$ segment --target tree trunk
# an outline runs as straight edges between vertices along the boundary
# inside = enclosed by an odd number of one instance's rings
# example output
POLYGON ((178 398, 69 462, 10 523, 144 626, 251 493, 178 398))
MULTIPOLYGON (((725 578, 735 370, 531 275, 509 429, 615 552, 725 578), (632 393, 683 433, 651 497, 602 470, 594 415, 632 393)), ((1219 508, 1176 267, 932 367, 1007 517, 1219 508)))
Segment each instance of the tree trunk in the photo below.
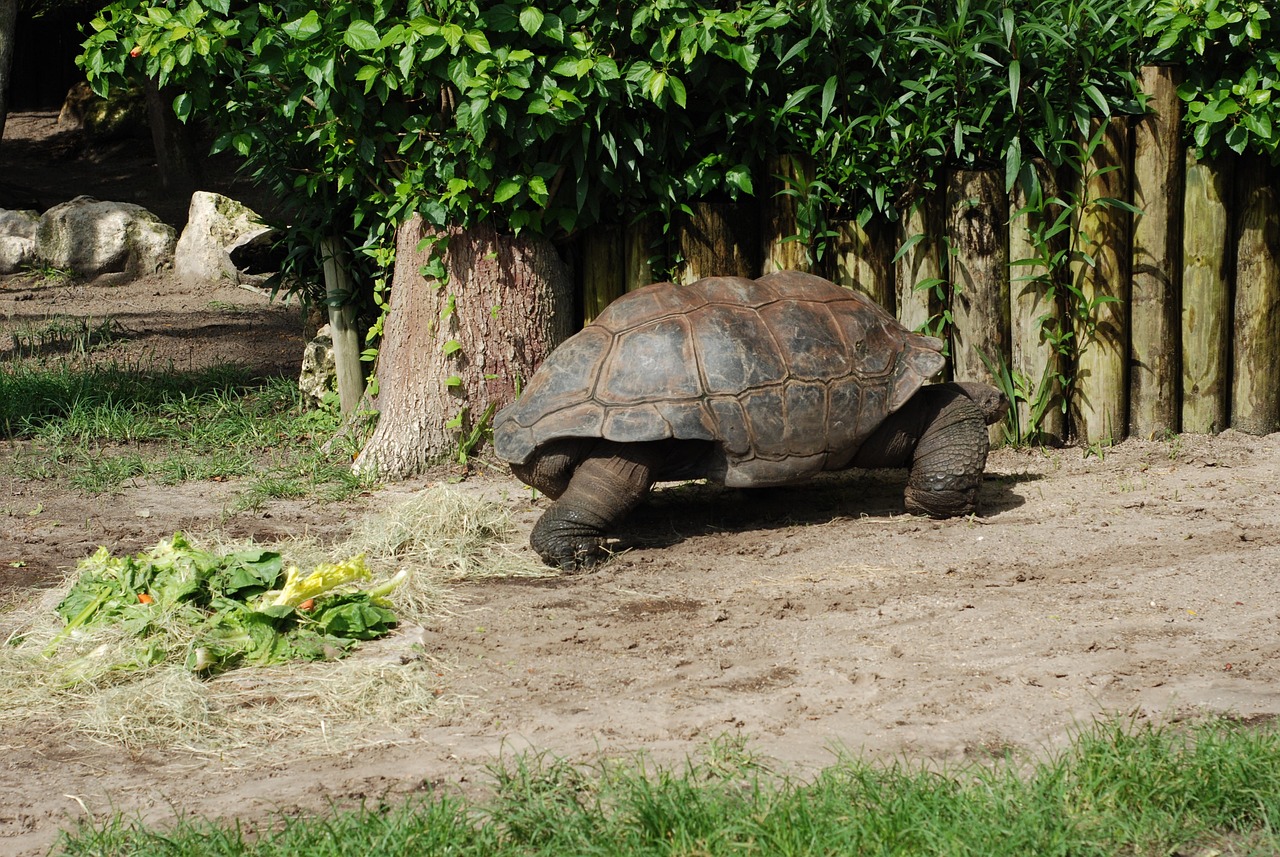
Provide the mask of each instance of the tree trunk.
POLYGON ((1134 205, 1143 212, 1134 218, 1131 312, 1130 432, 1147 439, 1178 428, 1179 334, 1179 286, 1181 271, 1182 200, 1184 159, 1180 128, 1181 102, 1176 93, 1180 70, 1162 66, 1142 68, 1142 88, 1150 97, 1149 112, 1136 123, 1134 131, 1134 205))
POLYGON ((1215 433, 1226 428, 1229 414, 1227 407, 1230 322, 1230 254, 1228 250, 1230 223, 1228 208, 1231 183, 1225 164, 1199 161, 1188 151, 1185 176, 1184 222, 1183 252, 1184 264, 1182 299, 1182 431, 1194 433, 1215 433))
POLYGON ((1234 359, 1231 427, 1250 434, 1269 434, 1280 429, 1280 318, 1280 203, 1274 182, 1274 173, 1263 158, 1253 155, 1246 159, 1238 173, 1234 203, 1238 210, 1236 273, 1234 359))
POLYGON ((814 170, 811 158, 793 155, 783 155, 771 160, 769 167, 769 176, 766 183, 767 192, 762 204, 764 210, 762 239, 763 249, 762 273, 788 270, 811 271, 808 255, 809 245, 794 238, 799 232, 797 215, 800 199, 798 195, 804 191, 814 170))
POLYGON ((892 227, 886 222, 873 219, 864 228, 855 221, 839 221, 833 224, 837 236, 831 252, 832 281, 842 286, 858 289, 870 297, 891 314, 895 313, 894 267, 892 263, 892 227))
POLYGON ((357 325, 347 258, 340 239, 329 237, 322 240, 323 271, 326 288, 326 302, 332 342, 341 414, 348 415, 358 406, 364 390, 364 377, 361 356, 361 343, 357 325))
POLYGON ((1101 201, 1109 198, 1127 202, 1131 186, 1127 164, 1127 121, 1122 117, 1096 121, 1092 127, 1101 140, 1089 157, 1080 187, 1074 225, 1079 244, 1070 264, 1075 293, 1085 306, 1073 316, 1078 353, 1072 409, 1077 436, 1087 443, 1118 442, 1126 436, 1128 427, 1127 374, 1129 351, 1130 216, 1127 210, 1101 201))
POLYGON ((693 216, 685 220, 680 232, 680 248, 683 259, 677 274, 677 283, 689 284, 705 277, 716 276, 735 276, 753 278, 760 276, 759 239, 754 206, 748 203, 711 203, 702 202, 693 204, 693 216))
POLYGON ((14 51, 17 14, 17 0, 0 0, 0 139, 2 139, 7 118, 9 101, 8 94, 10 85, 12 62, 14 51))
POLYGON ((189 197, 200 185, 202 178, 201 162, 196 152, 195 144, 190 126, 178 119, 172 107, 177 92, 171 88, 159 89, 153 80, 147 79, 145 86, 145 95, 150 129, 162 186, 180 196, 189 197))
POLYGON ((405 478, 452 454, 469 453, 473 436, 482 435, 490 407, 500 408, 514 400, 517 391, 553 349, 571 333, 573 273, 552 244, 536 237, 504 235, 487 226, 448 230, 444 261, 448 282, 422 276, 421 270, 430 258, 430 252, 417 249, 422 240, 433 235, 416 216, 400 227, 388 316, 377 367, 379 423, 355 463, 355 471, 387 478, 405 478))
POLYGON ((897 246, 901 248, 895 272, 897 315, 902 324, 910 330, 920 331, 933 319, 938 307, 937 295, 945 276, 942 242, 943 233, 940 198, 934 193, 916 201, 900 222, 897 246))
MULTIPOLYGON (((952 363, 954 380, 997 384, 986 363, 998 368, 1009 364, 1009 319, 1010 303, 1005 224, 1008 210, 998 175, 991 171, 961 171, 949 177, 947 191, 948 232, 953 254, 951 262, 952 363)), ((992 443, 1003 440, 1003 424, 990 427, 992 443)))
POLYGON ((1064 321, 1060 297, 1063 290, 1049 261, 1065 243, 1046 234, 1062 209, 1046 202, 1059 194, 1052 170, 1042 163, 1035 163, 1041 189, 1030 197, 1020 183, 1015 186, 1010 204, 1009 257, 1011 266, 1010 301, 1011 351, 1010 368, 1026 398, 1018 398, 1015 403, 1019 440, 1032 443, 1058 445, 1065 439, 1065 416, 1062 406, 1062 354, 1054 340, 1063 332, 1064 321))

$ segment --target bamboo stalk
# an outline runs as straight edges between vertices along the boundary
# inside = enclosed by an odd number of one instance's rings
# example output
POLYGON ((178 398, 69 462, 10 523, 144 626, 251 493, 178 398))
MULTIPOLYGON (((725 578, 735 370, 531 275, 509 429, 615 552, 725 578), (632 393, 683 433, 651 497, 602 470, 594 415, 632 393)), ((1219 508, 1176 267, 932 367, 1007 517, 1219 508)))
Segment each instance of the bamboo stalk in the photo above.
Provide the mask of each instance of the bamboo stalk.
POLYGON ((1186 155, 1183 246, 1184 268, 1183 274, 1181 339, 1182 347, 1182 431, 1198 433, 1214 433, 1226 427, 1229 414, 1227 405, 1230 325, 1229 254, 1230 220, 1227 209, 1231 182, 1226 164, 1198 160, 1192 151, 1186 155))
MULTIPOLYGON (((950 278, 953 327, 951 333, 953 376, 956 381, 978 381, 990 384, 999 384, 987 366, 1004 367, 1009 363, 1009 310, 1010 304, 1005 225, 1008 205, 997 174, 991 171, 959 171, 949 176, 947 188, 948 235, 952 250, 950 278)), ((999 443, 1004 438, 1003 425, 992 426, 991 440, 999 443)))
POLYGON ((805 192, 814 172, 814 166, 811 157, 794 155, 780 155, 771 160, 766 185, 767 191, 763 200, 762 235, 763 252, 762 269, 763 273, 785 270, 811 271, 807 243, 795 239, 799 234, 797 211, 800 201, 798 194, 805 192))
POLYGON ((889 312, 894 313, 895 296, 892 257, 891 229, 889 224, 873 219, 864 227, 853 221, 838 221, 833 224, 836 237, 831 250, 830 268, 832 281, 845 287, 858 289, 869 296, 889 312))
POLYGON ((586 231, 581 238, 581 268, 584 323, 593 321, 607 305, 626 291, 625 248, 621 230, 615 227, 598 227, 586 231))
POLYGON ((1063 356, 1057 342, 1065 328, 1061 302, 1061 284, 1055 281, 1050 261, 1064 242, 1048 233, 1058 214, 1058 207, 1049 207, 1047 200, 1056 197, 1058 192, 1053 172, 1045 164, 1036 163, 1037 186, 1031 194, 1020 182, 1014 187, 1010 207, 1009 235, 1011 351, 1010 368, 1020 387, 1021 396, 1014 402, 1020 439, 1028 442, 1058 445, 1065 439, 1065 416, 1062 406, 1062 384, 1063 356))
POLYGON ((941 241, 943 233, 940 198, 937 192, 917 199, 899 222, 897 246, 902 249, 895 265, 896 302, 898 318, 904 326, 913 331, 923 330, 937 313, 939 288, 944 281, 943 251, 941 241))
POLYGON ((1245 433, 1262 435, 1280 430, 1280 332, 1280 199, 1275 184, 1275 174, 1262 157, 1250 156, 1238 165, 1234 204, 1238 208, 1234 316, 1234 337, 1231 403, 1231 427, 1245 433))
POLYGON ((1128 409, 1129 316, 1128 312, 1130 216, 1127 210, 1106 200, 1128 200, 1130 181, 1127 165, 1127 121, 1122 117, 1094 121, 1089 157, 1085 165, 1074 220, 1078 244, 1070 264, 1073 288, 1081 310, 1072 314, 1078 351, 1075 389, 1071 407, 1077 436, 1087 444, 1116 442, 1126 437, 1128 409))
POLYGON ((1131 287, 1130 431, 1137 436, 1150 438, 1178 430, 1179 416, 1180 347, 1179 290, 1181 276, 1182 226, 1185 157, 1180 137, 1181 100, 1176 93, 1182 70, 1166 66, 1144 66, 1139 83, 1148 97, 1148 113, 1134 125, 1134 205, 1142 211, 1133 220, 1133 269, 1131 287))
POLYGON ((677 283, 688 284, 704 277, 715 276, 737 276, 751 278, 760 277, 759 239, 754 210, 746 203, 729 204, 700 202, 692 204, 693 216, 687 218, 680 231, 679 240, 682 260, 677 273, 677 283))

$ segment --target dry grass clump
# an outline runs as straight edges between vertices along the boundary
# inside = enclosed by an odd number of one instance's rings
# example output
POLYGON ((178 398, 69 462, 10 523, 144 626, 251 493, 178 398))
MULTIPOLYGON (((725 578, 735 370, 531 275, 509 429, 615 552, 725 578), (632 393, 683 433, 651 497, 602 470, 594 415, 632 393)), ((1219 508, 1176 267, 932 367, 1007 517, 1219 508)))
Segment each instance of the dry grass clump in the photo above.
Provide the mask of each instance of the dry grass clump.
POLYGON ((305 568, 362 554, 379 579, 407 568, 408 578, 389 596, 401 626, 389 637, 365 643, 344 659, 235 670, 208 680, 179 664, 137 662, 135 641, 113 628, 82 628, 60 639, 63 623, 54 610, 73 582, 0 615, 0 725, 50 721, 96 739, 138 748, 181 748, 200 753, 259 755, 286 740, 292 748, 336 752, 405 739, 422 722, 458 702, 447 690, 447 666, 426 654, 421 623, 448 611, 450 582, 491 577, 545 575, 547 571, 523 556, 509 543, 513 532, 504 507, 453 488, 442 487, 357 521, 350 536, 325 548, 313 539, 259 546, 279 551, 287 563, 305 568))

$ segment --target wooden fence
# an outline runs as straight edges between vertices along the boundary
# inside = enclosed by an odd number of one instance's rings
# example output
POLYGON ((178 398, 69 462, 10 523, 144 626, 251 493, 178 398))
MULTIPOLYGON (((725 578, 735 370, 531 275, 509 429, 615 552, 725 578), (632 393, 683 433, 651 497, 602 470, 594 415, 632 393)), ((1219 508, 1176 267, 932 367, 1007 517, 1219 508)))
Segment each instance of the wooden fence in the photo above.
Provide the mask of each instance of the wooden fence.
MULTIPOLYGON (((812 267, 796 235, 793 196, 768 194, 757 205, 701 204, 672 233, 680 258, 677 281, 727 274, 754 277, 773 270, 802 268, 867 292, 914 330, 946 319, 952 379, 993 381, 992 369, 1018 384, 1018 430, 1023 440, 1045 443, 1118 441, 1129 435, 1151 438, 1178 431, 1205 433, 1229 428, 1260 435, 1280 430, 1280 205, 1274 171, 1264 159, 1246 156, 1216 163, 1202 162, 1182 144, 1175 69, 1152 67, 1142 73, 1153 111, 1144 117, 1117 117, 1097 125, 1083 175, 1040 173, 1047 196, 1074 200, 1069 221, 1054 228, 1063 209, 1030 207, 1020 190, 1006 195, 1002 173, 961 171, 946 176, 938 193, 913 205, 896 224, 837 222, 824 260, 812 267)), ((584 314, 589 321, 614 297, 653 280, 648 263, 654 228, 601 230, 584 235, 579 254, 584 314)), ((775 191, 804 164, 790 160, 775 164, 775 191)))

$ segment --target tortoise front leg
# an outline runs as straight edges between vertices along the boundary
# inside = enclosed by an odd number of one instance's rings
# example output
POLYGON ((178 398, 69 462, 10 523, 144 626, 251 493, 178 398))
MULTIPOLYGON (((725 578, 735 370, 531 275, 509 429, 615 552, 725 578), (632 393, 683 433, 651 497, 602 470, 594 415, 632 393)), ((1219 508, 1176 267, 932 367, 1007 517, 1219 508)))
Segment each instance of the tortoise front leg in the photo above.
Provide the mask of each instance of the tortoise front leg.
POLYGON ((566 489, 536 523, 530 537, 530 544, 547 564, 569 570, 592 566, 607 555, 605 540, 608 530, 641 501, 652 485, 653 473, 659 457, 657 448, 652 444, 624 444, 601 441, 576 467, 566 489))

